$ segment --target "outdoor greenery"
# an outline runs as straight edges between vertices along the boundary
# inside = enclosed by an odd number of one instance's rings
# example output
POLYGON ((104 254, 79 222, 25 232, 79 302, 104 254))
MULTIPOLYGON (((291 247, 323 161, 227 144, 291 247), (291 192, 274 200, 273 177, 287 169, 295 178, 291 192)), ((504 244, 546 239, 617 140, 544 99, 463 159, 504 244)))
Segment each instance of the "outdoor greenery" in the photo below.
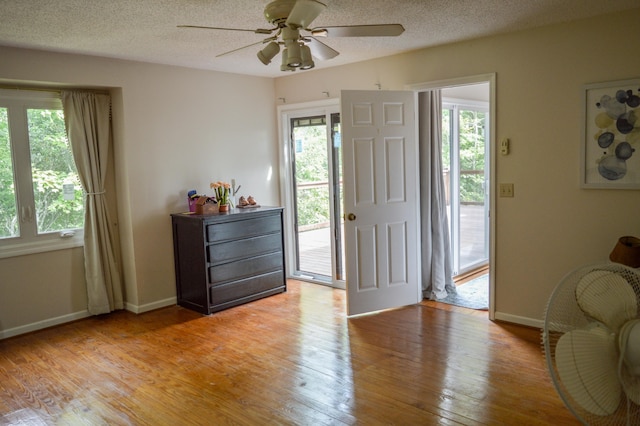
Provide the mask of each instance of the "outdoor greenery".
MULTIPOLYGON (((483 203, 485 194, 484 186, 485 178, 484 174, 485 162, 485 136, 486 114, 480 111, 467 110, 461 109, 459 113, 459 150, 460 172, 460 203, 483 203)), ((444 108, 442 130, 443 148, 442 153, 444 170, 451 170, 450 158, 451 116, 452 110, 444 108)))
MULTIPOLYGON (((66 136, 63 111, 53 109, 28 109, 27 114, 32 178, 36 220, 38 233, 42 233, 82 227, 84 221, 83 192, 76 171, 71 151, 66 136), (63 196, 63 184, 73 184, 73 200, 65 200, 63 196)), ((0 237, 20 236, 18 214, 16 202, 16 188, 14 180, 15 165, 13 164, 9 136, 9 118, 6 109, 0 109, 0 237)))
POLYGON ((294 139, 296 147, 295 160, 295 179, 298 186, 297 201, 298 227, 306 226, 330 222, 330 207, 328 180, 329 182, 329 174, 325 124, 315 126, 294 127, 294 139), (305 187, 305 184, 324 183, 324 185, 310 186, 305 187))

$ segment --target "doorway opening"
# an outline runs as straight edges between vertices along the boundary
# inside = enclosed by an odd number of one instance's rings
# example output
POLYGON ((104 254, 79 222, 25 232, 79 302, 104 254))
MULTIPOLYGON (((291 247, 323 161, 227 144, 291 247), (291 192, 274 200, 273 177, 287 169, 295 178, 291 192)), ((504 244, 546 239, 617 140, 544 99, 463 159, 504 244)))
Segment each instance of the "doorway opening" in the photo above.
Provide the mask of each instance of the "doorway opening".
POLYGON ((476 271, 486 270, 489 259, 489 181, 490 177, 489 120, 488 84, 482 84, 443 89, 442 116, 442 159, 450 233, 454 280, 476 271))
MULTIPOLYGON (((490 134, 489 83, 443 88, 442 93, 442 157, 451 244, 453 273, 456 286, 467 286, 460 290, 465 295, 464 302, 474 307, 488 307, 489 267, 490 215, 490 134), (468 287, 474 291, 466 291, 468 287)), ((458 301, 464 298, 456 297, 458 301)))
POLYGON ((287 255, 287 268, 290 275, 296 278, 334 287, 345 288, 345 267, 342 208, 342 154, 339 109, 337 105, 329 108, 302 108, 295 110, 281 112, 285 149, 285 159, 289 159, 285 175, 286 191, 286 204, 285 215, 288 229, 294 230, 287 237, 287 242, 290 248, 287 255))
POLYGON ((495 207, 495 195, 492 190, 495 179, 495 160, 491 157, 495 149, 495 73, 416 84, 407 87, 417 91, 440 89, 442 96, 443 177, 447 199, 447 214, 449 220, 454 281, 459 294, 451 297, 454 301, 441 300, 446 303, 462 306, 458 301, 467 298, 467 293, 482 293, 483 303, 473 301, 472 305, 488 307, 489 320, 495 319, 495 263, 495 217, 491 214, 495 207))

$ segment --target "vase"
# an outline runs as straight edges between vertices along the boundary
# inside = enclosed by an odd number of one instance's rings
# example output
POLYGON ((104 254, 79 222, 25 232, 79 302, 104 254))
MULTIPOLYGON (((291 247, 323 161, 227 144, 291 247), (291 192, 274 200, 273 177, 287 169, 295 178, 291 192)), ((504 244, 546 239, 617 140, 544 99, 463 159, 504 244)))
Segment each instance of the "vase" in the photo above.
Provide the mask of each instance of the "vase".
POLYGON ((229 212, 229 204, 225 204, 223 205, 219 205, 219 211, 220 213, 224 213, 229 212))

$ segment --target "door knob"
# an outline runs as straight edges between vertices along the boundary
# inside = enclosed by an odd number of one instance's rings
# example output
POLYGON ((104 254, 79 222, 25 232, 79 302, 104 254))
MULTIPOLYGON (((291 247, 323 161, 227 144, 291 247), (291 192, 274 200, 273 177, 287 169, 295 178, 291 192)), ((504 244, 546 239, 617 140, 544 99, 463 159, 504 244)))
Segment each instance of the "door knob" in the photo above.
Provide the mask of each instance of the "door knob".
POLYGON ((347 217, 348 220, 351 221, 355 220, 356 219, 356 215, 352 213, 349 213, 347 217))

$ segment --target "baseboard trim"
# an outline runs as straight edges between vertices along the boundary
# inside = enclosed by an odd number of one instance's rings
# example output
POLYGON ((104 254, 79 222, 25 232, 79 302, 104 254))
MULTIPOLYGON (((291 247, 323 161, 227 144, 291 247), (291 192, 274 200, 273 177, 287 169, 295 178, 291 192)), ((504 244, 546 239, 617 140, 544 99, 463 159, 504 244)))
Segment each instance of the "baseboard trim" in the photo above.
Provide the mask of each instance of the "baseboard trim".
POLYGON ((131 303, 125 303, 125 310, 138 314, 169 306, 176 305, 177 303, 177 296, 169 298, 142 305, 135 305, 131 303))
POLYGON ((0 330, 0 340, 11 337, 47 328, 92 316, 87 309, 83 311, 77 312, 32 323, 4 330, 0 330))
MULTIPOLYGON (((89 317, 92 315, 87 310, 85 310, 32 323, 4 330, 0 330, 0 340, 28 333, 59 325, 70 322, 89 317)), ((170 298, 143 305, 136 305, 129 303, 125 303, 125 310, 138 314, 165 307, 177 304, 177 297, 170 298)))
POLYGON ((505 313, 499 312, 495 312, 495 319, 501 321, 522 325, 535 328, 543 328, 543 321, 541 320, 525 317, 505 313))

